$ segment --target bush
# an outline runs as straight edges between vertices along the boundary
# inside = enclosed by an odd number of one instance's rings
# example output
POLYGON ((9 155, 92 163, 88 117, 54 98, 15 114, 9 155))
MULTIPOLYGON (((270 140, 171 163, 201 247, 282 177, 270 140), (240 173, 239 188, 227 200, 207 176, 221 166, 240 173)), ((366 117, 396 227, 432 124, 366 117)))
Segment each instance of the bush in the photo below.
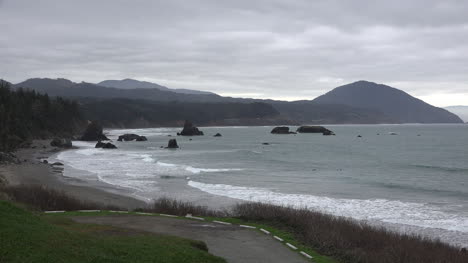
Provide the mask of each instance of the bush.
POLYGON ((222 217, 230 215, 228 211, 224 211, 214 210, 210 209, 205 206, 196 205, 190 202, 185 202, 172 199, 168 198, 160 198, 154 201, 148 208, 144 208, 138 209, 140 211, 158 213, 165 213, 175 215, 184 216, 190 214, 200 216, 222 217))
POLYGON ((348 219, 324 214, 304 209, 298 209, 258 203, 243 203, 235 206, 233 213, 242 219, 263 222, 290 231, 305 244, 315 249, 322 254, 331 256, 343 262, 388 263, 404 262, 421 263, 441 262, 460 263, 468 263, 468 253, 436 240, 431 240, 415 236, 401 234, 388 231, 382 228, 377 228, 348 219))
POLYGON ((51 210, 63 210, 68 211, 90 209, 117 209, 119 208, 104 205, 92 202, 83 201, 66 194, 65 192, 47 188, 42 186, 32 185, 21 185, 17 186, 6 186, 0 189, 3 192, 13 201, 26 204, 36 209, 44 211, 51 210))

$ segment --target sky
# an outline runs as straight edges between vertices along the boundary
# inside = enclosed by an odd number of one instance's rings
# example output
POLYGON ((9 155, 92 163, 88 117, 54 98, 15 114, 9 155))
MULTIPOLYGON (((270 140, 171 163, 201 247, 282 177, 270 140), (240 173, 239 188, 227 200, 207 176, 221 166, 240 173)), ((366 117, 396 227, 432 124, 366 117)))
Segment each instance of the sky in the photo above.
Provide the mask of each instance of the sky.
POLYGON ((54 0, 0 0, 0 78, 16 83, 32 77, 66 78, 75 81, 98 82, 103 80, 131 78, 153 82, 170 87, 203 90, 236 97, 268 98, 287 100, 312 99, 338 86, 360 80, 368 80, 393 86, 436 106, 468 105, 468 1, 460 0, 385 0, 325 0, 229 0, 170 0, 164 1, 152 0, 54 0))

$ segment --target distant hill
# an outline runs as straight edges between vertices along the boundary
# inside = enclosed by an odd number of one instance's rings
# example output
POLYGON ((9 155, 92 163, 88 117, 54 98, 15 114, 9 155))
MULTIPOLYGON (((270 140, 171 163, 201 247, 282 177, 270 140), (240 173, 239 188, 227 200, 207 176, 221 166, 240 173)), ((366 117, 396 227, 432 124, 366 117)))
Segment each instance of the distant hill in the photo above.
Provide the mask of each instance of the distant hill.
POLYGON ((327 93, 313 100, 314 103, 333 105, 340 104, 358 108, 371 109, 381 112, 389 118, 402 123, 461 123, 462 121, 458 116, 444 109, 435 107, 404 92, 395 88, 381 84, 365 81, 359 81, 353 83, 338 87, 327 93))
POLYGON ((33 78, 14 85, 14 88, 24 88, 36 90, 37 92, 46 93, 52 96, 57 96, 77 98, 81 97, 104 98, 116 98, 141 99, 159 101, 174 101, 207 102, 217 102, 225 100, 221 96, 211 93, 189 94, 173 92, 172 90, 163 90, 155 88, 145 88, 125 89, 105 87, 100 85, 85 82, 75 83, 69 80, 63 79, 33 78))
POLYGON ((100 121, 105 127, 124 128, 134 128, 172 126, 183 126, 185 120, 190 120, 200 126, 213 126, 264 125, 287 124, 298 124, 288 119, 283 119, 276 109, 269 104, 256 102, 252 103, 204 103, 182 102, 159 102, 144 100, 114 99, 90 99, 81 99, 81 108, 84 114, 85 118, 100 121))
POLYGON ((196 90, 184 89, 171 89, 167 87, 154 83, 144 81, 140 81, 132 79, 125 79, 121 80, 107 80, 97 83, 97 85, 107 87, 122 89, 158 89, 164 91, 171 91, 176 93, 191 94, 210 94, 214 95, 214 93, 196 90))
MULTIPOLYGON (((208 114, 205 110, 203 114, 211 115, 212 121, 203 120, 204 123, 211 123, 215 125, 242 125, 257 125, 294 123, 299 124, 364 124, 387 123, 455 123, 463 122, 457 116, 445 110, 434 107, 399 90, 383 85, 362 81, 339 87, 328 93, 312 101, 297 101, 293 102, 255 99, 223 97, 216 94, 203 92, 192 94, 175 92, 174 90, 153 83, 130 80, 100 82, 106 84, 120 87, 106 87, 101 85, 83 82, 77 83, 64 79, 46 79, 34 78, 14 85, 15 89, 21 87, 35 90, 40 93, 46 93, 51 96, 58 96, 72 98, 82 102, 86 100, 87 105, 91 108, 98 109, 98 105, 92 107, 91 103, 102 103, 106 100, 123 99, 119 101, 119 106, 137 114, 136 104, 141 104, 145 115, 144 119, 152 120, 144 126, 151 125, 160 126, 169 123, 168 119, 151 118, 147 114, 159 114, 147 109, 151 107, 156 107, 154 102, 164 104, 161 109, 178 109, 169 107, 164 103, 180 102, 179 107, 183 108, 184 103, 200 104, 200 106, 191 105, 191 109, 208 108, 213 111, 225 111, 228 107, 222 104, 236 103, 236 111, 241 112, 239 107, 244 107, 250 111, 255 111, 261 108, 248 106, 252 103, 262 103, 270 105, 278 112, 274 117, 259 116, 255 124, 254 119, 232 121, 226 122, 227 115, 208 114), (142 85, 134 89, 131 83, 142 85)), ((165 112, 166 116, 174 122, 179 121, 182 115, 175 112, 165 112)), ((97 117, 102 118, 97 111, 93 111, 97 117)), ((92 118, 91 110, 87 117, 92 118)), ((110 120, 115 118, 108 114, 110 120)), ((235 118, 245 116, 241 114, 235 118)), ((116 105, 116 101, 110 104, 116 105)), ((123 125, 131 121, 126 121, 123 125)))
POLYGON ((17 84, 16 83, 15 88, 19 86, 25 88, 37 90, 45 90, 53 88, 53 89, 64 88, 69 88, 76 84, 76 83, 73 82, 67 79, 60 78, 56 79, 44 78, 32 78, 17 84))
POLYGON ((458 115, 464 122, 468 122, 468 106, 450 106, 446 107, 443 107, 447 110, 453 113, 458 115))

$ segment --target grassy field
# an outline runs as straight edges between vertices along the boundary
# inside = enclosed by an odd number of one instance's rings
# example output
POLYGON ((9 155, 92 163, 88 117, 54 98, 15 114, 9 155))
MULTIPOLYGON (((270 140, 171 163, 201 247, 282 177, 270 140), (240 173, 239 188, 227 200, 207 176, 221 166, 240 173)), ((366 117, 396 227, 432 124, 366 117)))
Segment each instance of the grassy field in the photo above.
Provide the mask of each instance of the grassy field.
POLYGON ((141 262, 226 262, 222 259, 209 254, 204 243, 170 236, 150 234, 107 226, 97 225, 77 224, 64 217, 41 217, 4 201, 0 201, 0 262, 141 262))
MULTIPOLYGON (((259 229, 262 228, 270 232, 272 236, 274 235, 284 239, 284 243, 288 242, 288 243, 292 244, 298 248, 298 251, 303 251, 314 257, 314 262, 319 263, 336 263, 338 262, 329 257, 318 254, 316 251, 311 249, 303 244, 297 240, 291 232, 284 231, 270 225, 263 223, 256 222, 252 221, 247 221, 236 218, 228 217, 208 217, 204 217, 208 221, 218 220, 219 221, 228 222, 233 224, 242 225, 240 224, 254 226, 258 229, 251 231, 260 231, 259 229)), ((57 222, 67 217, 72 216, 106 216, 110 215, 114 216, 119 215, 108 211, 90 212, 84 212, 72 211, 70 212, 58 213, 46 214, 42 216, 48 220, 48 221, 57 222)), ((151 215, 145 215, 139 214, 135 212, 127 212, 131 215, 146 216, 158 216, 157 214, 151 215)), ((180 217, 174 218, 174 220, 190 220, 182 216, 180 217)))

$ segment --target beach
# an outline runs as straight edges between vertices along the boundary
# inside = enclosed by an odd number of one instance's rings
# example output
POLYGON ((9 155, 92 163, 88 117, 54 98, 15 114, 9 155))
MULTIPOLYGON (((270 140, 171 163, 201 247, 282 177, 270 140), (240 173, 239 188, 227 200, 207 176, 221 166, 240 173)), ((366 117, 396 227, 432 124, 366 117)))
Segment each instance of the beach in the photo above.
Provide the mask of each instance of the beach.
POLYGON ((120 194, 112 193, 115 189, 111 186, 99 181, 94 182, 86 181, 75 178, 64 177, 61 171, 60 165, 52 165, 48 160, 46 164, 42 160, 47 160, 56 153, 63 150, 55 147, 50 146, 50 140, 36 140, 27 148, 21 148, 14 153, 21 162, 17 164, 8 164, 0 165, 0 175, 5 179, 8 184, 13 186, 20 185, 41 185, 49 188, 63 191, 69 195, 81 200, 93 202, 108 205, 121 207, 124 209, 132 209, 148 205, 143 201, 120 194))

